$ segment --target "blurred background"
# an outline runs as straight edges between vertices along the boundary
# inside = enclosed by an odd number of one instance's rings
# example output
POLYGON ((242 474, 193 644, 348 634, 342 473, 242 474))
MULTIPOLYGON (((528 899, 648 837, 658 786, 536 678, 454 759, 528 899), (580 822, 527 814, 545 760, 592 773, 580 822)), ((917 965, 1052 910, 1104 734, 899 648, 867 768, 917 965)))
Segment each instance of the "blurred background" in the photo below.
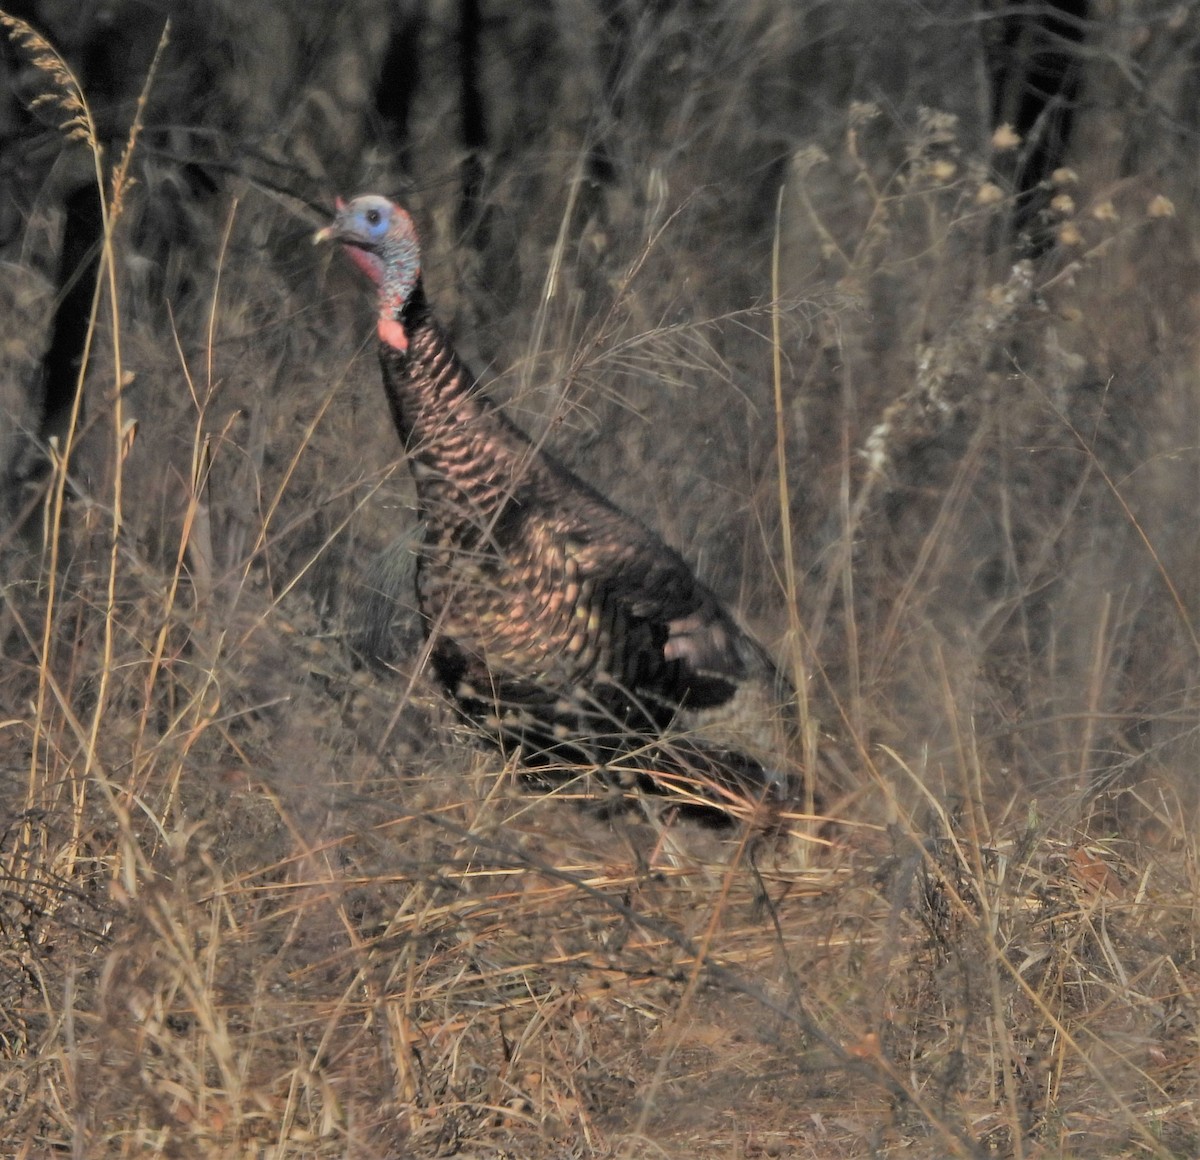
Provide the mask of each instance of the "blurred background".
MULTIPOLYGON (((8 2, 62 57, 19 33, 0 52, 0 785, 15 822, 2 847, 24 867, 54 865, 37 913, 60 914, 60 890, 104 892, 142 810, 166 831, 221 819, 205 857, 246 876, 291 864, 298 841, 337 843, 364 796, 417 809, 467 798, 487 761, 462 739, 412 666, 421 646, 411 615, 398 608, 395 675, 366 675, 350 662, 358 606, 386 576, 401 593, 413 496, 378 384, 369 292, 340 256, 308 244, 338 195, 382 191, 411 208, 423 238, 426 288, 460 351, 516 420, 598 488, 663 533, 792 671, 845 758, 834 811, 855 824, 939 829, 968 815, 980 831, 1127 841, 1140 850, 1195 851, 1199 611, 1196 183, 1200 12, 1191 0, 742 0, 341 0, 8 2), (76 80, 91 120, 73 134, 71 99, 76 80)), ((1021 1149, 1014 1096, 1006 1148, 1021 1149)))
MULTIPOLYGON (((119 159, 165 22, 172 24, 147 100, 116 240, 126 417, 139 425, 125 470, 124 537, 149 566, 174 564, 196 438, 205 441, 206 583, 220 590, 247 573, 306 592, 322 619, 339 614, 350 575, 408 521, 409 496, 366 351, 368 297, 341 264, 305 244, 335 195, 375 189, 402 197, 421 223, 430 291, 461 350, 521 421, 589 479, 664 533, 770 642, 788 628, 781 570, 770 304, 780 304, 789 513, 813 678, 853 734, 945 754, 947 712, 969 716, 997 787, 1092 787, 1191 764, 1194 448, 1191 199, 1193 9, 1177 4, 647 3, 570 1, 537 9, 488 3, 188 4, 9 5, 58 45, 91 102, 106 167, 119 159), (267 543, 255 543, 266 496, 278 500, 267 543)), ((42 75, 12 43, 5 50, 0 236, 7 302, 0 449, 7 550, 36 537, 49 441, 67 428, 100 261, 102 215, 87 143, 63 141, 42 75)), ((113 441, 101 435, 113 392, 104 303, 89 348, 73 507, 102 491, 113 441)), ((194 542, 181 579, 196 585, 194 542)))

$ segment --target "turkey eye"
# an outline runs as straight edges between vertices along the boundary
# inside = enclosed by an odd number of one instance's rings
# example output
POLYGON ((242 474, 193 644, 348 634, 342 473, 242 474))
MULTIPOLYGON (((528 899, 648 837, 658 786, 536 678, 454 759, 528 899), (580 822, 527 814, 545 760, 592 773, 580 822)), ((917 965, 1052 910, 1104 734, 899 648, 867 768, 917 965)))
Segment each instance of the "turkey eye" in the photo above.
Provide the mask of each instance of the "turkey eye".
POLYGON ((373 226, 379 224, 381 220, 381 215, 379 210, 371 209, 366 212, 366 219, 368 223, 373 226))

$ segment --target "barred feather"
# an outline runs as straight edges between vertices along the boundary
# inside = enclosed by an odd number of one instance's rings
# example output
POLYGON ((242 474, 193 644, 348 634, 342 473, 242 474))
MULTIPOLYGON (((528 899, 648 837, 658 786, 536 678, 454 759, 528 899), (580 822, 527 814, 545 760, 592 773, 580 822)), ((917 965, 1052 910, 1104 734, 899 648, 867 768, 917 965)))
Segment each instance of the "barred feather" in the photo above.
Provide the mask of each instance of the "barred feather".
POLYGON ((416 589, 437 675, 464 714, 506 748, 519 746, 527 765, 597 764, 621 767, 652 783, 706 787, 710 795, 787 797, 795 787, 786 772, 793 731, 791 691, 761 646, 751 639, 675 551, 540 449, 497 409, 462 363, 433 316, 423 290, 414 226, 405 211, 379 196, 365 196, 340 206, 334 222, 317 236, 341 241, 379 290, 379 351, 387 397, 416 482, 422 528, 416 563, 416 589))

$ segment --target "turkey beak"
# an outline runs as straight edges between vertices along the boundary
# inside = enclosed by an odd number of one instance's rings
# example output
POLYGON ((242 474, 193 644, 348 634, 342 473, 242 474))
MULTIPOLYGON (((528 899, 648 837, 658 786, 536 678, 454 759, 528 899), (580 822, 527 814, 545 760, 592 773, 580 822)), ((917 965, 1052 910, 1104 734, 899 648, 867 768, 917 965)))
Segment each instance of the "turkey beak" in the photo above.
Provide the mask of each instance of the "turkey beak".
POLYGON ((319 244, 335 239, 338 235, 338 218, 347 205, 339 195, 335 200, 335 218, 333 222, 317 231, 313 236, 312 241, 314 245, 319 244))

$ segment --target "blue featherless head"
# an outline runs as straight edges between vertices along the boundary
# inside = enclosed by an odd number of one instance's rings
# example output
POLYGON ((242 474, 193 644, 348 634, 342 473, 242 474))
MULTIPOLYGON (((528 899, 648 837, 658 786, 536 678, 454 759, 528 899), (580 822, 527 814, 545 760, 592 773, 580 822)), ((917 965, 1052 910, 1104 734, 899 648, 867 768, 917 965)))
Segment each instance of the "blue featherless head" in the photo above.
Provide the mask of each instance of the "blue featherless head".
POLYGON ((347 202, 338 197, 334 221, 314 235, 314 242, 333 240, 341 242, 349 255, 378 288, 381 318, 398 319, 420 276, 420 252, 415 227, 409 214, 390 200, 380 195, 361 195, 347 202))

